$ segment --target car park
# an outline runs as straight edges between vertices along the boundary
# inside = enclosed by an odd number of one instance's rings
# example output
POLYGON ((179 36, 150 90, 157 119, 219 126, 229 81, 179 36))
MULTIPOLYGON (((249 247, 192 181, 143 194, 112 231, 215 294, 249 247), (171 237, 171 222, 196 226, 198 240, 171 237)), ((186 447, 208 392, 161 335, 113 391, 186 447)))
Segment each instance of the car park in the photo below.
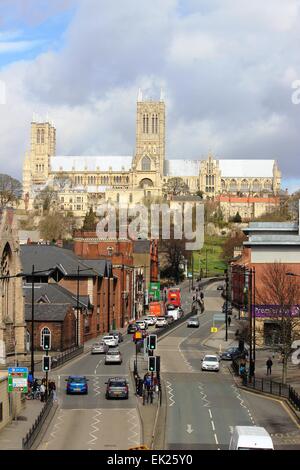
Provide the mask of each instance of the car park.
POLYGON ((121 332, 117 331, 111 331, 110 330, 109 335, 111 335, 118 339, 118 343, 124 342, 123 341, 123 336, 121 332))
POLYGON ((112 335, 107 335, 102 338, 102 341, 110 347, 114 347, 118 346, 118 339, 112 335))
POLYGON ((187 322, 187 327, 193 327, 198 328, 200 325, 199 321, 197 317, 190 317, 187 322))
POLYGON ((218 356, 214 355, 205 355, 202 361, 202 365, 201 368, 204 372, 204 370, 209 371, 219 371, 220 366, 219 364, 219 360, 218 356))
POLYGON ((106 353, 105 360, 105 364, 121 364, 122 362, 122 356, 120 351, 118 350, 110 350, 106 353))
POLYGON ((91 354, 106 354, 109 348, 109 346, 104 342, 102 341, 98 343, 95 343, 92 345, 91 354))
POLYGON ((130 323, 127 328, 127 333, 130 334, 135 333, 138 329, 137 325, 134 323, 130 323))
POLYGON ((157 321, 155 325, 155 328, 159 328, 164 327, 168 325, 168 323, 165 317, 159 317, 158 316, 157 321))
POLYGON ((66 380, 67 384, 66 391, 67 394, 88 394, 88 383, 87 385, 88 379, 84 376, 69 376, 66 380))
POLYGON ((121 398, 128 399, 129 397, 129 390, 128 383, 126 379, 122 377, 116 377, 114 378, 109 378, 107 383, 106 381, 107 388, 106 386, 106 399, 115 398, 121 398))

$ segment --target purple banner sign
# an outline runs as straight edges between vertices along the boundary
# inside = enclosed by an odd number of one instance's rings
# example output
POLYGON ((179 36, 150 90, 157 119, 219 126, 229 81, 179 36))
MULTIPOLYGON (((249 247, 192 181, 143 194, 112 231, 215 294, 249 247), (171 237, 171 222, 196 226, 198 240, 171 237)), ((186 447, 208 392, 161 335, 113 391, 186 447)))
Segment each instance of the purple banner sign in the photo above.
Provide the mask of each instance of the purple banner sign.
POLYGON ((267 318, 287 316, 295 317, 299 317, 300 315, 300 305, 296 305, 290 308, 287 308, 281 307, 277 305, 253 305, 252 308, 252 314, 256 316, 254 317, 261 318, 267 318))

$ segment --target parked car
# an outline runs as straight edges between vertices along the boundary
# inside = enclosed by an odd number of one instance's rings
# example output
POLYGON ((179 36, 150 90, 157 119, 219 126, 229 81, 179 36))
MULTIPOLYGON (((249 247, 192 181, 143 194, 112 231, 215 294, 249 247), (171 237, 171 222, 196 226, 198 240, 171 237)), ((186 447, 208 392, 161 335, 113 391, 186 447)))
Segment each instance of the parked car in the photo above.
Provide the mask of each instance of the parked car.
POLYGON ((190 317, 187 322, 187 327, 193 327, 198 328, 200 325, 199 321, 197 317, 190 317))
POLYGON ((107 383, 106 381, 107 388, 106 386, 106 399, 115 398, 121 398, 128 399, 129 397, 129 391, 128 384, 125 378, 119 377, 121 378, 115 377, 117 378, 109 378, 107 383))
POLYGON ((144 321, 148 324, 146 325, 151 326, 155 325, 156 321, 156 320, 154 316, 146 316, 148 317, 144 318, 144 321))
POLYGON ((119 343, 123 342, 123 336, 121 332, 114 330, 115 331, 111 331, 110 330, 109 335, 115 336, 113 337, 117 338, 119 343))
POLYGON ((155 325, 155 328, 159 328, 164 327, 168 325, 168 323, 165 317, 159 317, 158 316, 157 321, 155 325))
POLYGON ((219 371, 220 366, 219 364, 219 360, 218 356, 214 355, 205 355, 202 361, 202 365, 201 369, 203 370, 212 371, 219 371))
POLYGON ((221 354, 221 359, 224 360, 233 360, 243 356, 243 355, 247 356, 248 354, 248 352, 245 348, 244 351, 242 351, 237 347, 230 347, 221 354))
POLYGON ((92 345, 91 354, 106 354, 109 348, 109 347, 106 343, 102 341, 103 342, 95 343, 92 345))
POLYGON ((171 315, 166 315, 165 318, 167 320, 167 324, 170 324, 174 322, 175 321, 173 316, 171 315))
POLYGON ((107 335, 102 338, 102 341, 110 347, 114 347, 118 346, 118 339, 112 335, 107 335))
POLYGON ((68 394, 88 394, 88 383, 87 385, 88 379, 84 376, 69 376, 68 379, 65 379, 67 383, 66 392, 68 394))
POLYGON ((147 317, 147 318, 151 318, 152 319, 154 323, 153 322, 154 326, 156 322, 158 317, 157 316, 153 314, 149 314, 147 317))
POLYGON ((138 329, 137 325, 134 323, 130 323, 127 328, 127 333, 130 334, 135 333, 138 329))
POLYGON ((146 330, 148 327, 145 321, 143 320, 136 320, 135 324, 136 324, 137 327, 141 330, 146 330))
POLYGON ((122 356, 120 351, 118 350, 110 350, 106 353, 105 360, 105 364, 121 364, 122 362, 122 356))

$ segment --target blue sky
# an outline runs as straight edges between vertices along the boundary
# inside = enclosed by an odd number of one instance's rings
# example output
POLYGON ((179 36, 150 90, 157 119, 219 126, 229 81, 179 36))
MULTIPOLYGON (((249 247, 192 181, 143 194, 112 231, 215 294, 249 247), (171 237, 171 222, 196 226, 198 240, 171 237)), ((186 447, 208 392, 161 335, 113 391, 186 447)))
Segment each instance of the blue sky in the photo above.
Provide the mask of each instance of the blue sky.
POLYGON ((113 0, 0 0, 0 97, 4 84, 6 89, 5 102, 0 105, 0 171, 20 177, 25 153, 29 148, 30 124, 34 112, 43 118, 48 114, 57 128, 57 155, 128 155, 133 153, 135 142, 135 111, 138 88, 142 88, 145 94, 155 98, 162 87, 165 91, 167 112, 167 138, 166 149, 168 158, 205 158, 210 150, 219 158, 271 158, 277 160, 284 176, 282 187, 292 190, 300 186, 300 106, 292 103, 292 83, 300 78, 300 60, 298 44, 300 44, 300 0, 272 0, 244 2, 231 0, 113 0))

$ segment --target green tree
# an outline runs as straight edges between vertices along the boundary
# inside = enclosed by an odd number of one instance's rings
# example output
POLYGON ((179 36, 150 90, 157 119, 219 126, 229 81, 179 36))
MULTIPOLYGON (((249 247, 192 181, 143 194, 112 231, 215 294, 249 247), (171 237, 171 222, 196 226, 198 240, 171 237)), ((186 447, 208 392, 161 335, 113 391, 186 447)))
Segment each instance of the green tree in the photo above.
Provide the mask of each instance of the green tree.
POLYGON ((89 210, 85 216, 82 228, 82 230, 87 231, 95 231, 96 229, 97 222, 97 218, 96 214, 93 210, 91 206, 89 210))
POLYGON ((34 203, 34 208, 36 209, 40 209, 40 208, 45 212, 49 212, 50 209, 54 209, 55 208, 58 201, 57 192, 52 186, 47 186, 38 193, 35 198, 34 203))

